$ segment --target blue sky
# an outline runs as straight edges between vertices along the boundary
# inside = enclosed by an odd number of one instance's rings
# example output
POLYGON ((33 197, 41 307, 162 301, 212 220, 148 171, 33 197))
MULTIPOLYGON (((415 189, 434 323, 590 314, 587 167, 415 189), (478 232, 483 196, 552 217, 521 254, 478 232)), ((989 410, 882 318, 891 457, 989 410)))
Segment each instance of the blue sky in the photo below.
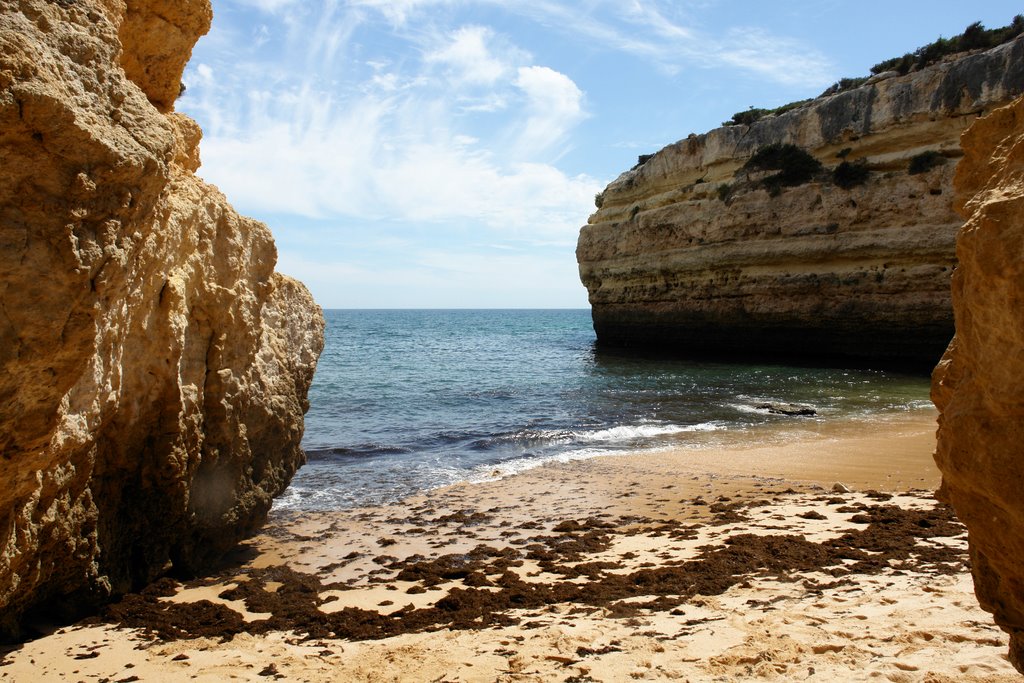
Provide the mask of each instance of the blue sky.
POLYGON ((593 196, 637 159, 694 132, 703 133, 751 105, 769 107, 817 95, 840 77, 866 75, 871 65, 981 20, 987 27, 1003 26, 1024 7, 1012 2, 795 0, 786 2, 683 0, 214 0, 214 29, 198 43, 184 77, 188 89, 177 108, 194 117, 205 130, 200 175, 221 188, 239 211, 269 223, 279 248, 279 269, 304 281, 324 308, 425 308, 587 307, 586 291, 579 282, 574 252, 578 231, 593 210, 593 196))

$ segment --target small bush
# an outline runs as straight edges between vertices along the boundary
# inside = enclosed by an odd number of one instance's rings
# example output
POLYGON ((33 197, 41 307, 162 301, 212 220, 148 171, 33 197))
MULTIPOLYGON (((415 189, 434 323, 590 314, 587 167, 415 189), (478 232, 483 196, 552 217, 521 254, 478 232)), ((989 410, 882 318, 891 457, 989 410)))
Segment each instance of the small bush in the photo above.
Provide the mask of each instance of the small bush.
POLYGON ((795 186, 808 182, 822 170, 822 165, 817 159, 804 150, 794 144, 773 143, 759 149, 745 164, 744 169, 761 171, 776 170, 780 172, 764 179, 763 183, 771 196, 777 196, 783 187, 795 186))
POLYGON ((859 77, 855 78, 842 78, 824 91, 822 92, 821 97, 829 96, 857 88, 864 84, 868 79, 868 77, 859 77))
POLYGON ((751 106, 748 110, 735 113, 729 121, 723 122, 722 126, 745 125, 751 125, 771 113, 771 109, 757 108, 751 106))
POLYGON ((834 184, 840 188, 848 190, 856 186, 864 184, 870 175, 870 171, 865 160, 862 159, 851 163, 846 161, 841 162, 833 171, 832 178, 834 184))
POLYGON ((604 200, 604 191, 597 193, 594 197, 594 202, 597 209, 602 208, 604 200))
POLYGON ((724 202, 728 200, 732 193, 733 189, 732 185, 726 184, 720 184, 716 190, 716 195, 719 200, 724 202))
POLYGON ((836 158, 845 159, 852 151, 852 147, 846 147, 841 150, 836 154, 836 158))
POLYGON ((756 108, 752 106, 746 111, 738 112, 732 116, 731 120, 723 122, 722 126, 747 125, 751 125, 768 116, 775 115, 780 115, 805 105, 812 101, 812 99, 805 99, 788 103, 774 109, 756 108))
POLYGON ((871 67, 870 72, 874 75, 890 71, 895 71, 902 75, 908 74, 916 61, 915 55, 911 53, 907 53, 902 56, 889 59, 879 63, 871 67))
POLYGON ((647 163, 651 159, 656 155, 653 154, 643 154, 638 156, 638 162, 633 166, 631 170, 635 170, 641 167, 647 163))
POLYGON ((797 109, 814 101, 814 98, 808 98, 806 99, 800 100, 788 103, 772 110, 772 113, 776 115, 780 115, 792 110, 797 109))
POLYGON ((910 161, 908 171, 909 175, 915 175, 925 173, 935 167, 946 163, 948 159, 939 152, 933 150, 929 150, 913 157, 910 161))

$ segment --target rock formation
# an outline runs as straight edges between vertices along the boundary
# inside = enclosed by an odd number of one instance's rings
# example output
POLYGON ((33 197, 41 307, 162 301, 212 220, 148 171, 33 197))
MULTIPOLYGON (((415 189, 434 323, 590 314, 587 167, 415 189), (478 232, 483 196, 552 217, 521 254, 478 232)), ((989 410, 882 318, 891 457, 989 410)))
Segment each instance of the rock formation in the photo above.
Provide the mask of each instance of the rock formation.
POLYGON ((2 0, 0 16, 0 482, 0 633, 15 634, 27 612, 61 608, 71 613, 141 585, 170 570, 188 572, 208 562, 257 527, 304 458, 299 447, 308 388, 323 341, 322 314, 303 285, 274 272, 276 250, 266 225, 237 215, 220 192, 197 178, 199 127, 172 107, 194 42, 210 27, 209 0, 2 0))
POLYGON ((1024 673, 1024 391, 1024 151, 1024 97, 976 121, 962 137, 964 156, 955 173, 956 204, 966 221, 957 238, 958 265, 951 280, 957 333, 933 375, 932 398, 940 412, 936 461, 944 476, 939 496, 953 505, 959 518, 967 525, 976 593, 983 607, 994 614, 996 622, 1011 635, 1010 656, 1015 666, 1024 673))
POLYGON ((954 235, 961 222, 950 205, 954 163, 959 156, 959 135, 979 114, 1009 101, 1024 89, 1024 38, 993 49, 946 61, 907 75, 881 74, 860 88, 817 99, 797 109, 747 125, 727 126, 671 144, 615 180, 597 198, 598 210, 581 231, 577 251, 581 277, 588 290, 598 341, 609 345, 662 347, 679 352, 731 356, 816 356, 933 366, 954 332, 948 286, 954 259, 954 235), (825 166, 808 183, 773 187, 763 181, 766 172, 743 168, 757 151, 772 143, 792 144, 810 153, 825 166), (837 186, 829 172, 843 161, 854 178, 837 186), (910 174, 909 167, 916 157, 924 172, 910 174))

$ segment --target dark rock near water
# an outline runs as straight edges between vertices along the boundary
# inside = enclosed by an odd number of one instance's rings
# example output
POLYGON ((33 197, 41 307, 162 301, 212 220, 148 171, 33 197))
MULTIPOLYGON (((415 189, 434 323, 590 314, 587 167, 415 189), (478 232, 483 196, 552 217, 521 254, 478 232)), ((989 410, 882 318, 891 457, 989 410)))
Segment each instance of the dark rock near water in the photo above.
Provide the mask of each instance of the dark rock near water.
POLYGON ((804 405, 779 403, 761 403, 755 407, 760 410, 766 410, 770 413, 791 416, 812 416, 817 415, 817 411, 812 407, 804 405))

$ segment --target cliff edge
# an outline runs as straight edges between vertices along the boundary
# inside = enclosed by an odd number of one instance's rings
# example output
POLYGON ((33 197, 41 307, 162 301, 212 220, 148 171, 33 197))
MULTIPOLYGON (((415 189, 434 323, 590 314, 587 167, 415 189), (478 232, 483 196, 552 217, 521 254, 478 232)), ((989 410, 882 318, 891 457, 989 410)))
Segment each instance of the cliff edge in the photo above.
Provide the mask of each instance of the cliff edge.
POLYGON ((956 170, 956 204, 966 221, 957 238, 958 265, 952 277, 952 298, 956 321, 956 335, 933 375, 932 399, 940 411, 936 461, 944 477, 939 497, 951 503, 968 529, 975 590, 981 604, 1010 635, 1010 659, 1024 673, 1024 437, 1024 259, 1024 98, 977 121, 963 136, 964 157, 956 170))
POLYGON ((596 198, 598 209, 581 230, 577 251, 581 280, 587 288, 599 343, 615 346, 656 347, 693 355, 843 359, 932 367, 954 333, 948 283, 954 262, 954 236, 961 222, 952 208, 952 182, 960 135, 976 117, 1024 92, 1024 38, 985 51, 957 57, 903 76, 890 72, 873 77, 862 87, 819 98, 790 111, 745 125, 724 126, 702 135, 692 135, 659 151, 616 179, 596 198))
POLYGON ((196 40, 209 29, 212 14, 207 0, 21 0, 0 5, 0 479, 0 634, 15 635, 26 617, 36 610, 60 610, 70 615, 174 570, 188 572, 217 557, 263 522, 272 501, 304 460, 300 447, 307 392, 323 342, 322 313, 302 284, 274 272, 277 254, 267 226, 238 215, 218 190, 196 178, 200 129, 191 119, 173 112, 183 70, 196 40))

